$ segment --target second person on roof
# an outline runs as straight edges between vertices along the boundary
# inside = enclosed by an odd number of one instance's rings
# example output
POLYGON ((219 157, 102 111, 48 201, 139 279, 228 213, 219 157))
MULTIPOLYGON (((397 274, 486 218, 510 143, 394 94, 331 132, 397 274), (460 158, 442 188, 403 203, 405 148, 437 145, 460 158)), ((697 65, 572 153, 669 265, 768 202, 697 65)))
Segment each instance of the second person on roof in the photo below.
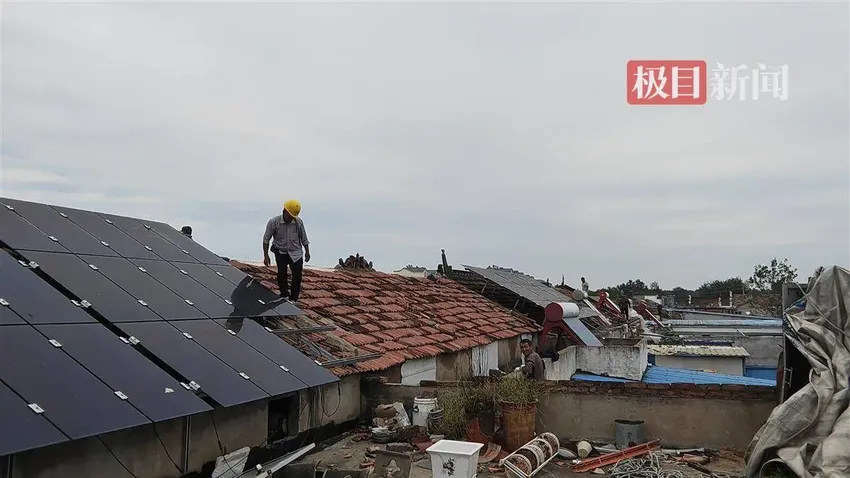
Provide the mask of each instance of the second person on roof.
POLYGON ((309 240, 302 219, 298 217, 301 210, 301 204, 296 200, 292 199, 284 203, 282 214, 273 217, 268 221, 263 238, 263 261, 266 266, 270 265, 269 249, 274 254, 277 267, 277 278, 281 298, 294 302, 298 300, 300 293, 304 262, 310 262, 309 240), (292 269, 292 283, 290 289, 287 278, 287 267, 292 269))

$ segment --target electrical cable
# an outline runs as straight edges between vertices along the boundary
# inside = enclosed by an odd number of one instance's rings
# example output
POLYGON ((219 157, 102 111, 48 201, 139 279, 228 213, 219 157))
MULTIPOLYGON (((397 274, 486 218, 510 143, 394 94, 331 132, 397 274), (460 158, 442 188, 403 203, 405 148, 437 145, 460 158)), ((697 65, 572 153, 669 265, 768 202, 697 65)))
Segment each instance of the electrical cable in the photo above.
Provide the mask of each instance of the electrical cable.
POLYGON ((160 443, 167 456, 175 468, 179 473, 185 473, 186 471, 181 469, 179 465, 175 461, 170 454, 164 442, 159 434, 156 429, 156 425, 157 424, 153 423, 153 430, 156 437, 160 443))
POLYGON ((97 436, 98 439, 102 444, 105 448, 121 467, 133 478, 139 478, 133 472, 129 470, 129 469, 114 453, 100 436, 97 436))
POLYGON ((339 409, 341 405, 341 389, 340 382, 337 380, 338 402, 336 409, 330 414, 327 414, 326 410, 325 405, 324 395, 322 395, 321 406, 322 404, 322 411, 325 417, 329 418, 336 414, 339 409))
POLYGON ((211 410, 210 416, 213 427, 218 445, 221 453, 222 453, 222 459, 234 476, 238 476, 242 473, 236 471, 229 463, 226 457, 227 452, 226 447, 222 444, 218 430, 213 416, 213 412, 211 410))

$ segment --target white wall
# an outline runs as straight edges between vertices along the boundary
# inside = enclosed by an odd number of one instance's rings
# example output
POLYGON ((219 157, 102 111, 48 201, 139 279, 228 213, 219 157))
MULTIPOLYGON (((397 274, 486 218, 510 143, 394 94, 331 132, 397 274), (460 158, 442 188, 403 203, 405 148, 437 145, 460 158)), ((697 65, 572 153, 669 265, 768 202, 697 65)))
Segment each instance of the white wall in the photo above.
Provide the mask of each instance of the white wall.
POLYGON ((625 345, 607 345, 600 347, 591 347, 581 346, 576 348, 576 369, 589 373, 636 380, 641 380, 648 363, 645 341, 641 341, 633 346, 625 345))
POLYGON ((554 362, 549 358, 543 358, 545 369, 545 380, 570 380, 573 375, 576 371, 576 346, 571 346, 559 351, 559 360, 554 362))
POLYGON ((301 432, 326 425, 332 422, 339 424, 357 419, 360 413, 360 374, 344 376, 337 382, 322 386, 299 391, 298 409, 291 411, 298 421, 297 430, 301 432))
POLYGON ((437 370, 436 357, 425 358, 427 359, 408 360, 401 364, 401 384, 406 385, 419 385, 420 380, 436 380, 436 374, 437 370))
POLYGON ((499 349, 498 342, 493 342, 486 345, 475 347, 472 351, 472 370, 474 376, 488 376, 491 369, 498 369, 499 363, 499 349))

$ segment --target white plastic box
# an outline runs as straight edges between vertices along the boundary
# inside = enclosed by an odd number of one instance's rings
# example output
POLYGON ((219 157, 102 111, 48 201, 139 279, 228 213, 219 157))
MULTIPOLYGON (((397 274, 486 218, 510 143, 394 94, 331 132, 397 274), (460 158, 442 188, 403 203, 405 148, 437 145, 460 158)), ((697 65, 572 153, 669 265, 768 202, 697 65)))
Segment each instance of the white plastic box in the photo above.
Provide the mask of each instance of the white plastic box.
POLYGON ((446 440, 440 440, 426 450, 429 454, 431 459, 433 478, 475 478, 477 475, 478 459, 483 444, 462 441, 446 440))

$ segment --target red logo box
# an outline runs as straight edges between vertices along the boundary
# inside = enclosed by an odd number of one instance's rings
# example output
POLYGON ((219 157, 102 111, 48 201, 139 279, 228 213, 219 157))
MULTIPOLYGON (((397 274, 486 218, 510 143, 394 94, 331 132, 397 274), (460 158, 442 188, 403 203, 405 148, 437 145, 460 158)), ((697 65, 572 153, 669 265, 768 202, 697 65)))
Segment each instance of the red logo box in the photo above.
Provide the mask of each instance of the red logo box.
POLYGON ((632 60, 627 62, 627 102, 632 105, 705 105, 707 98, 707 67, 705 61, 695 60, 632 60))

